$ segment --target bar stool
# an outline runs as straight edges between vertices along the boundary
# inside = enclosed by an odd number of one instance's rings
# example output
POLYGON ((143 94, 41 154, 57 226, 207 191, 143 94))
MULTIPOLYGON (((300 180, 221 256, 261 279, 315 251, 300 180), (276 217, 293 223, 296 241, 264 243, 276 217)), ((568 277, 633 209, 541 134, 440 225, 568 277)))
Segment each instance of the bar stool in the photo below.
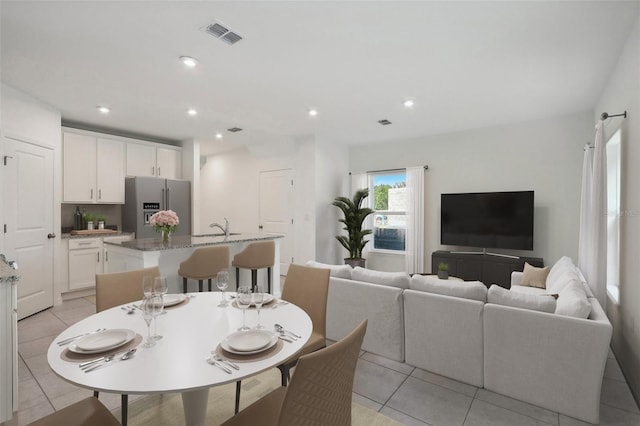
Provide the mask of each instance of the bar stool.
POLYGON ((229 246, 213 246, 211 247, 199 248, 193 251, 189 258, 180 263, 178 275, 183 277, 183 292, 187 293, 187 280, 190 279, 198 280, 199 287, 199 291, 203 292, 203 280, 208 279, 208 290, 212 291, 212 279, 216 276, 218 272, 224 269, 228 269, 229 261, 229 246))
POLYGON ((231 264, 236 268, 236 286, 239 287, 239 268, 251 269, 252 285, 252 289, 255 289, 257 285, 257 273, 258 269, 267 268, 268 293, 271 293, 271 268, 273 267, 275 259, 275 245, 274 240, 251 243, 243 250, 235 255, 231 264))

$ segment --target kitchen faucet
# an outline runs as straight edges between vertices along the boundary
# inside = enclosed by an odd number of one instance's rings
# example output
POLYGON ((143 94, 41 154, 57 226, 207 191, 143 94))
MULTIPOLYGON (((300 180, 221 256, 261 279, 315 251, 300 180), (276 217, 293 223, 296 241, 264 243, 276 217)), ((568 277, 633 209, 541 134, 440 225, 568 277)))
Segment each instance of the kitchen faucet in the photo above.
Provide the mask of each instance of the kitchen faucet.
POLYGON ((230 236, 229 227, 229 222, 226 217, 225 219, 224 217, 225 223, 224 229, 221 224, 216 223, 212 223, 208 226, 211 228, 215 228, 216 227, 223 231, 225 235, 225 238, 228 238, 230 236))

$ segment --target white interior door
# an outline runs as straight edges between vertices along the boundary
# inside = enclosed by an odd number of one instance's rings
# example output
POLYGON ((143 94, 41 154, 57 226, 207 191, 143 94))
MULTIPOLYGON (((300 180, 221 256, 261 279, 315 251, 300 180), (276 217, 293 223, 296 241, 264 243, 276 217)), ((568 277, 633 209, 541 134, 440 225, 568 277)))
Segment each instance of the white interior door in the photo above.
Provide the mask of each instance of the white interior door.
POLYGON ((18 298, 18 319, 34 314, 53 305, 53 245, 55 240, 47 237, 53 233, 53 193, 54 189, 53 150, 10 138, 5 136, 4 140, 7 165, 4 168, 5 187, 4 214, 6 225, 6 240, 7 258, 18 262, 20 279, 17 284, 18 298))
POLYGON ((284 238, 280 240, 280 275, 286 275, 290 264, 294 261, 294 249, 293 245, 294 237, 293 219, 294 215, 293 206, 293 173, 291 169, 271 171, 260 172, 259 193, 259 214, 260 232, 268 234, 277 234, 284 235, 284 238))

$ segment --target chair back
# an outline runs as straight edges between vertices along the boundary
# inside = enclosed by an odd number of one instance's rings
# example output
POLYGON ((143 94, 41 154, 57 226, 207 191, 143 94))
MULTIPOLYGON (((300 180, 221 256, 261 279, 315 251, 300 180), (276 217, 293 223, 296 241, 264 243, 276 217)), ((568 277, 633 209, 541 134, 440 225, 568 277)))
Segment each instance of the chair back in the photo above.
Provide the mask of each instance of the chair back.
POLYGON ((308 424, 332 426, 350 426, 353 383, 358 358, 368 321, 364 320, 348 335, 341 340, 323 349, 301 357, 285 394, 277 426, 296 426, 308 424))
POLYGON ((245 249, 235 255, 233 261, 233 266, 249 269, 260 269, 274 266, 275 259, 275 243, 273 240, 250 243, 245 249))
POLYGON ((225 245, 221 246, 215 246, 200 248, 193 251, 189 258, 180 263, 178 275, 193 279, 205 279, 215 277, 219 271, 229 268, 229 247, 225 245))
POLYGON ((156 277, 160 276, 160 271, 158 266, 148 268, 123 272, 100 274, 96 274, 96 312, 100 312, 115 306, 131 302, 142 300, 144 296, 142 285, 143 277, 148 276, 156 277))
POLYGON ((303 309, 311 318, 313 325, 313 331, 323 336, 326 336, 326 313, 330 274, 330 270, 299 265, 295 264, 290 264, 282 292, 282 299, 291 302, 303 309))

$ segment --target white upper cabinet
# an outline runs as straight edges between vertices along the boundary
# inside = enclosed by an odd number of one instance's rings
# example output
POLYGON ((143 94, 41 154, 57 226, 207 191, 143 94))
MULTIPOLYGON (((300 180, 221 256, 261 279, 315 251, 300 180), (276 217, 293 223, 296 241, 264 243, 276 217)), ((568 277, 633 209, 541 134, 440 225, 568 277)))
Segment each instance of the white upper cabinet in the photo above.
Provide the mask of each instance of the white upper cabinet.
POLYGON ((181 152, 180 148, 167 148, 156 145, 148 144, 142 144, 128 143, 127 150, 126 172, 127 176, 138 176, 157 177, 173 179, 180 179, 182 174, 181 169, 181 152))
POLYGON ((64 132, 63 137, 63 159, 64 163, 63 174, 63 202, 76 203, 124 203, 125 151, 125 146, 123 142, 100 138, 89 135, 64 132))

